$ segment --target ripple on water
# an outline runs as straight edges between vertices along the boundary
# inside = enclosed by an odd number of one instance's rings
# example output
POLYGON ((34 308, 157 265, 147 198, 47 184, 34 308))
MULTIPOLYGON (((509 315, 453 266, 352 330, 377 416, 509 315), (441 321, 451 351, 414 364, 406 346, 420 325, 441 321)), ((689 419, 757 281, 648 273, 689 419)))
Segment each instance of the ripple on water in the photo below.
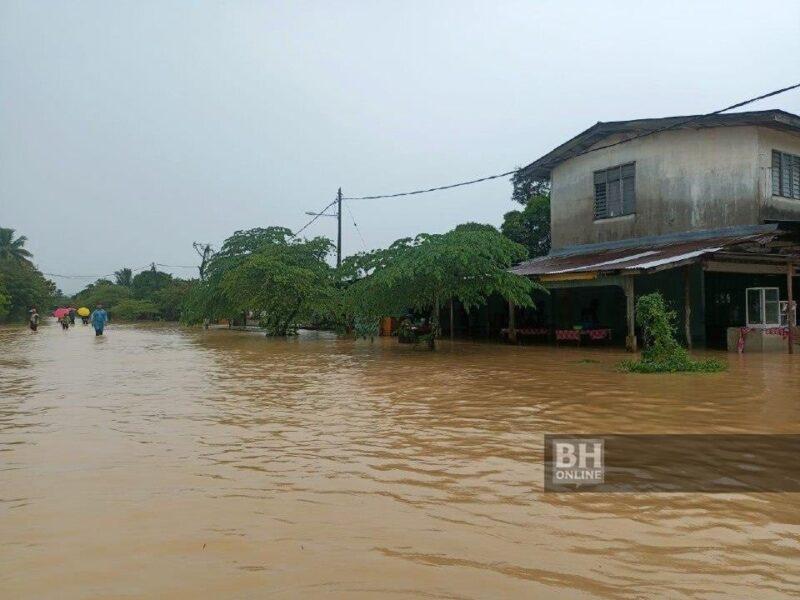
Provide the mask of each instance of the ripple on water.
POLYGON ((168 326, 112 326, 99 341, 79 327, 64 333, 45 324, 35 336, 21 328, 0 328, 0 457, 0 516, 2 527, 0 582, 17 597, 41 595, 57 582, 65 597, 107 597, 124 588, 134 595, 261 597, 297 597, 298 590, 350 597, 484 598, 489 597, 726 597, 762 593, 789 598, 800 592, 800 519, 791 494, 543 494, 542 442, 545 432, 645 433, 800 432, 800 363, 778 355, 772 362, 737 357, 725 375, 639 376, 615 371, 621 352, 443 342, 435 353, 399 346, 392 340, 357 342, 310 334, 288 342, 242 332, 185 330, 168 326))

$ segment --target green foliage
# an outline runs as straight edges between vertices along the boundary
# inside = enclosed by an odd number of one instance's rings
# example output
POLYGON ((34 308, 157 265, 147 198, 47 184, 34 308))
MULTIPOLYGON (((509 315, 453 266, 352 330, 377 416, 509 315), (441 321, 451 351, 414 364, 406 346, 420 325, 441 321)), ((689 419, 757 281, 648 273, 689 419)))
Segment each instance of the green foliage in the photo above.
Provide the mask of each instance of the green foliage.
POLYGON ((24 236, 14 237, 14 229, 0 227, 0 321, 11 320, 23 320, 27 318, 29 309, 35 305, 40 312, 47 312, 56 293, 56 285, 43 276, 31 262, 32 255, 24 246, 28 239, 24 236))
POLYGON ((133 276, 130 269, 124 268, 115 272, 115 283, 107 279, 99 279, 74 296, 70 302, 77 306, 86 306, 93 309, 100 303, 113 316, 122 320, 160 319, 175 321, 181 317, 181 308, 193 285, 192 281, 173 278, 170 274, 158 271, 153 268, 133 276))
POLYGON ((691 358, 686 349, 680 346, 675 338, 675 327, 676 313, 668 308, 662 295, 656 292, 639 297, 636 304, 637 322, 643 332, 644 347, 640 361, 624 361, 621 366, 623 370, 642 373, 687 372, 717 372, 725 369, 725 365, 715 360, 697 361, 691 358))
POLYGON ((129 287, 131 286, 133 277, 131 268, 123 268, 114 272, 115 278, 115 283, 122 286, 129 287))
POLYGON ((299 323, 331 316, 341 310, 334 270, 324 261, 333 248, 329 239, 320 237, 309 240, 295 240, 290 230, 282 227, 268 227, 236 232, 224 242, 220 251, 209 260, 204 273, 204 280, 192 288, 184 305, 183 320, 188 323, 200 323, 205 317, 214 320, 234 317, 251 310, 256 314, 269 335, 283 336, 293 332, 299 323))
POLYGON ((0 259, 0 281, 2 281, 2 294, 7 299, 2 303, 7 307, 1 312, 5 313, 4 319, 17 321, 25 320, 31 307, 35 306, 41 313, 45 313, 50 307, 52 298, 56 292, 56 287, 54 283, 46 278, 27 260, 18 260, 14 258, 0 259))
POLYGON ((8 316, 11 306, 11 298, 6 289, 2 279, 0 279, 0 323, 8 316))
POLYGON ((114 306, 110 312, 115 319, 126 321, 142 320, 147 319, 152 320, 159 316, 159 308, 150 301, 130 298, 121 301, 114 306))
POLYGON ((159 271, 153 266, 152 268, 139 273, 132 278, 130 285, 132 296, 137 299, 143 299, 152 298, 154 294, 170 285, 172 281, 172 275, 159 271))
POLYGON ((357 338, 368 339, 372 340, 380 334, 380 320, 375 318, 366 318, 356 317, 354 320, 353 332, 357 338))
POLYGON ((550 196, 536 195, 529 198, 522 211, 516 210, 506 213, 501 227, 502 233, 510 239, 526 247, 531 257, 547 255, 551 246, 550 207, 550 196))
POLYGON ((458 299, 468 311, 485 303, 488 296, 496 292, 521 307, 533 305, 530 293, 539 286, 529 279, 508 272, 509 267, 526 257, 525 248, 503 236, 492 226, 468 223, 444 234, 421 234, 413 239, 407 238, 396 241, 388 248, 350 257, 343 262, 341 276, 349 283, 345 290, 343 305, 345 315, 374 320, 382 316, 400 316, 410 309, 417 311, 431 311, 431 320, 434 331, 438 325, 438 304, 452 298, 458 299))
POLYGON ((158 312, 161 318, 168 321, 177 321, 181 319, 182 306, 192 289, 196 284, 196 280, 185 280, 173 278, 167 286, 160 289, 151 295, 148 299, 151 302, 158 308, 158 312))
POLYGON ((73 297, 73 303, 79 307, 84 306, 93 309, 100 303, 110 312, 114 310, 115 306, 122 302, 131 298, 131 291, 129 287, 114 284, 107 280, 97 280, 99 281, 89 285, 73 297))
POLYGON ((15 239, 14 234, 15 230, 11 228, 4 228, 0 227, 0 261, 8 261, 16 263, 25 263, 30 264, 32 255, 24 246, 27 241, 26 236, 20 236, 15 239))
POLYGON ((549 198, 550 194, 550 181, 538 179, 533 177, 524 171, 519 170, 512 176, 512 200, 523 205, 527 205, 530 199, 536 196, 540 196, 549 198))

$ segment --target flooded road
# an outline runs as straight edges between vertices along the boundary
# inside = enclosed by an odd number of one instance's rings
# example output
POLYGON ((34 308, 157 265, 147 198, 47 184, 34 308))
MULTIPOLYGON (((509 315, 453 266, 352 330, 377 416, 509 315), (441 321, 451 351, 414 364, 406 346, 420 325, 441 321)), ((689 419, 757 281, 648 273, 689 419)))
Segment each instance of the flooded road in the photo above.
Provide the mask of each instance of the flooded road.
POLYGON ((102 339, 80 325, 66 333, 48 323, 35 335, 23 328, 0 328, 0 598, 664 598, 797 597, 800 592, 800 497, 796 494, 544 494, 542 448, 544 433, 800 433, 800 360, 783 355, 715 355, 731 362, 728 374, 643 376, 614 372, 622 352, 443 342, 435 353, 399 346, 393 338, 359 343, 311 333, 292 340, 269 340, 256 333, 188 330, 166 326, 111 326, 102 339))

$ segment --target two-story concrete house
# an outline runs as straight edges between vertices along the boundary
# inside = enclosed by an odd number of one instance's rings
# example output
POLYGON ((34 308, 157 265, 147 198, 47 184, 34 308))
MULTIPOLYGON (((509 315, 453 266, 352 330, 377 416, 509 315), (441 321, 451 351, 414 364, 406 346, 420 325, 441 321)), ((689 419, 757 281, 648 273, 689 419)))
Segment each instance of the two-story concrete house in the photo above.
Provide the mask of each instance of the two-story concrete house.
MULTIPOLYGON (((800 116, 777 110, 755 112, 597 123, 524 168, 530 177, 551 182, 551 254, 525 262, 513 270, 535 278, 552 291, 543 315, 537 317, 559 341, 625 337, 628 346, 635 349, 634 305, 636 296, 659 289, 681 316, 680 327, 688 342, 730 347, 741 338, 749 350, 785 343, 788 323, 795 318, 788 302, 797 298, 797 268, 800 264, 800 116)), ((512 310, 509 330, 513 337, 521 325, 512 310)))

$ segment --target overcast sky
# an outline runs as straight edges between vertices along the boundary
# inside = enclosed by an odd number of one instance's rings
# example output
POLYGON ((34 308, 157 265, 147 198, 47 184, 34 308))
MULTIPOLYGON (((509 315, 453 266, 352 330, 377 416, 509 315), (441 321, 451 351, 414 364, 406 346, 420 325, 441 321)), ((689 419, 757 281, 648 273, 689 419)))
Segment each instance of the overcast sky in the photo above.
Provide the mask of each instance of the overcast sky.
MULTIPOLYGON (((176 265, 196 264, 192 241, 219 243, 236 229, 275 225, 296 229, 308 219, 303 211, 321 209, 341 185, 346 196, 388 193, 444 184, 506 171, 529 162, 597 121, 707 112, 800 80, 800 1, 571 2, 285 1, 0 1, 0 224, 27 236, 39 269, 54 274, 101 274, 154 262, 176 265)), ((440 232, 466 220, 500 224, 504 212, 513 209, 508 181, 500 180, 411 198, 349 202, 368 248, 423 231, 440 232)), ((800 91, 755 104, 750 109, 780 108, 800 114, 800 91)), ((362 242, 345 210, 344 254, 362 250, 362 242)), ((308 232, 335 237, 335 219, 321 219, 308 232)), ((75 292, 90 280, 55 279, 64 291, 75 292)), ((194 271, 171 269, 176 275, 195 275, 194 271)))

